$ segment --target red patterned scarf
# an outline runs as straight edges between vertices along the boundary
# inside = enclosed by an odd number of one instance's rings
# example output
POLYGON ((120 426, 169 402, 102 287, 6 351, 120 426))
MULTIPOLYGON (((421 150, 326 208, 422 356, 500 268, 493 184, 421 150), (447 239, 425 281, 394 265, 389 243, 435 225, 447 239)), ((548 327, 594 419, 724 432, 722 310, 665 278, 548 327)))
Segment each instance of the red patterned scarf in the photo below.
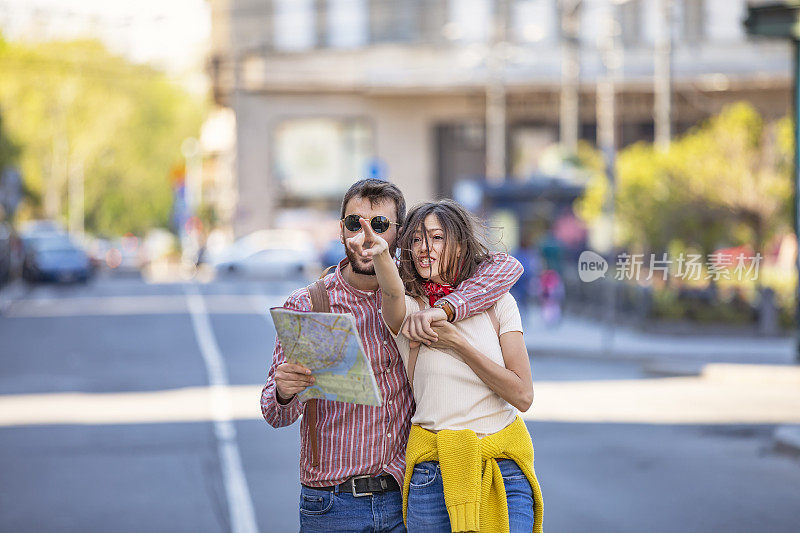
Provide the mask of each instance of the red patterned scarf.
POLYGON ((429 281, 423 282, 423 288, 428 296, 430 305, 432 306, 441 298, 448 295, 454 291, 454 287, 448 284, 440 284, 429 281))

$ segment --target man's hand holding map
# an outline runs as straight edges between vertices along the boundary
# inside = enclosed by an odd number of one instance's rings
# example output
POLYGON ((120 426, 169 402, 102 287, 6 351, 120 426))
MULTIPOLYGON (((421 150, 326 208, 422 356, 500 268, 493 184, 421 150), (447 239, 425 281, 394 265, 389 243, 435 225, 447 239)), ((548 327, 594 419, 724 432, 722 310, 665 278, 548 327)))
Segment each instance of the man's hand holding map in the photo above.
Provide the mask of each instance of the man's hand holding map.
POLYGON ((382 398, 367 358, 352 314, 300 312, 284 308, 272 308, 270 312, 274 322, 278 338, 281 343, 285 357, 288 362, 302 365, 311 370, 315 379, 314 384, 299 394, 299 399, 303 401, 314 398, 376 406, 382 405, 382 398))

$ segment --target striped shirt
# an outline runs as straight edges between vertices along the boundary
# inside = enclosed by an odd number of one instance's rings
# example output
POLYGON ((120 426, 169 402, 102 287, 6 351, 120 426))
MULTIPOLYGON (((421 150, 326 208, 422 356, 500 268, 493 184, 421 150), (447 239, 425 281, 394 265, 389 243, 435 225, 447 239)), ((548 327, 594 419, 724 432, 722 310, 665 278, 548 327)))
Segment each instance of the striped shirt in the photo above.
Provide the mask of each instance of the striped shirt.
MULTIPOLYGON (((312 466, 309 433, 305 416, 301 421, 300 481, 307 486, 328 486, 338 484, 356 475, 391 474, 402 486, 405 464, 405 451, 414 405, 404 366, 396 345, 381 317, 381 291, 360 291, 347 283, 341 273, 346 260, 337 266, 336 270, 324 278, 333 313, 352 313, 384 402, 381 407, 323 400, 316 401, 316 427, 319 457, 319 466, 312 466)), ((457 320, 484 311, 506 293, 522 274, 523 268, 517 260, 506 254, 495 254, 492 260, 484 262, 472 278, 461 283, 457 291, 445 297, 454 307, 457 320)), ((277 366, 286 361, 280 342, 276 340, 272 363, 261 398, 262 415, 272 427, 282 427, 294 423, 303 412, 303 403, 295 396, 285 406, 277 401, 274 374, 277 366)), ((311 311, 310 297, 305 287, 295 291, 287 300, 284 307, 302 311, 311 311)))

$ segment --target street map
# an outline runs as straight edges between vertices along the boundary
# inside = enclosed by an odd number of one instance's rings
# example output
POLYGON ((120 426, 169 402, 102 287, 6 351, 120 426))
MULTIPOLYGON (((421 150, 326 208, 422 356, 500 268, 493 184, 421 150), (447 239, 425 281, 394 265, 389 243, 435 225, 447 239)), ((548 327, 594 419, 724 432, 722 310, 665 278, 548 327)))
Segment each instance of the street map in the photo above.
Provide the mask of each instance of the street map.
POLYGON ((305 366, 311 370, 316 382, 297 396, 304 401, 313 398, 375 406, 382 406, 382 398, 360 339, 353 314, 300 312, 280 307, 272 308, 270 312, 287 361, 305 366))

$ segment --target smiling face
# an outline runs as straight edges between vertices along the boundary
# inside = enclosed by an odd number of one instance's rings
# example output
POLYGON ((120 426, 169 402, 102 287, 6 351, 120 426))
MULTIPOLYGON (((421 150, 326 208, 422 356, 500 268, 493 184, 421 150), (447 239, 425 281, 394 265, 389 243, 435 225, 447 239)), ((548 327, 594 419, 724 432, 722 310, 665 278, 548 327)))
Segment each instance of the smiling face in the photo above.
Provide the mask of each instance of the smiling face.
POLYGON ((463 206, 450 199, 442 199, 437 201, 423 202, 413 207, 408 213, 400 230, 398 240, 400 251, 398 268, 408 294, 415 297, 424 297, 428 294, 423 282, 428 280, 438 283, 445 283, 456 287, 464 280, 473 276, 479 266, 490 254, 485 242, 485 225, 469 213, 463 206))
MULTIPOLYGON (((355 214, 369 220, 376 216, 384 216, 394 223, 397 219, 396 208, 393 200, 389 199, 373 201, 357 196, 350 199, 345 206, 345 216, 355 214)), ((357 256, 345 247, 346 254, 353 271, 357 274, 374 276, 375 272, 372 258, 364 258, 357 256)), ((394 255, 397 235, 397 228, 396 224, 390 224, 389 230, 378 235, 388 243, 390 255, 394 255)), ((358 234, 362 230, 356 231, 350 231, 344 225, 343 221, 339 221, 343 240, 358 234)))
POLYGON ((447 242, 447 234, 439 219, 435 214, 431 213, 425 219, 422 225, 418 226, 411 238, 411 253, 417 273, 422 277, 437 283, 443 283, 442 274, 445 265, 450 259, 450 254, 460 254, 460 246, 456 245, 454 250, 448 249, 447 242))

